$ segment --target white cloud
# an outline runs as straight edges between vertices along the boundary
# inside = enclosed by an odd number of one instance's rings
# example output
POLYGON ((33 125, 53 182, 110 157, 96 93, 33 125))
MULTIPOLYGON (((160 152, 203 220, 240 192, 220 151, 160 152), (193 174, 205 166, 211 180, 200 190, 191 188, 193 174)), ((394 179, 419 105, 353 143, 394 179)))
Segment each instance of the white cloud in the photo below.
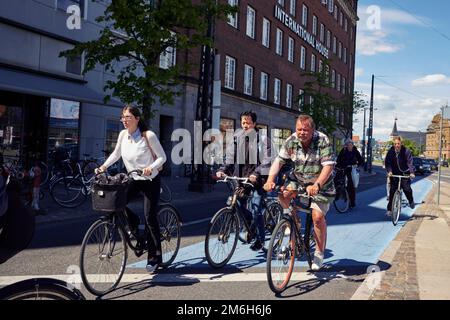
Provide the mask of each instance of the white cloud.
POLYGON ((443 74, 431 74, 433 75, 428 75, 424 77, 417 79, 413 80, 412 83, 413 86, 424 86, 443 85, 450 84, 450 77, 447 76, 443 74))
MULTIPOLYGON (((407 12, 397 9, 385 8, 377 6, 379 9, 379 17, 380 21, 379 26, 383 29, 390 27, 394 25, 400 25, 417 26, 426 27, 426 25, 420 21, 431 23, 430 19, 420 16, 416 15, 416 18, 407 12)), ((358 16, 360 19, 359 25, 360 30, 368 30, 368 21, 370 25, 374 12, 372 11, 367 12, 368 6, 360 6, 358 9, 358 16)), ((372 8, 374 6, 369 6, 372 8)))
POLYGON ((368 56, 372 56, 381 53, 394 53, 400 51, 402 48, 402 46, 398 44, 390 43, 387 39, 388 34, 385 33, 379 30, 371 32, 367 31, 362 31, 357 35, 356 42, 356 49, 357 53, 368 56))
POLYGON ((356 68, 355 73, 355 77, 358 77, 364 75, 364 69, 362 68, 356 68))

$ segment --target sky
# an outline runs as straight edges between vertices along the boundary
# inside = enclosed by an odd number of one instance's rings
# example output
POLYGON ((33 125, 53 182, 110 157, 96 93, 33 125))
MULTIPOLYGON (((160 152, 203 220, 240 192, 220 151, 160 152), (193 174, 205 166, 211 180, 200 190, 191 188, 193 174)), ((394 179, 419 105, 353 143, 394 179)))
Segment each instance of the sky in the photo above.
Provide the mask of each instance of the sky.
MULTIPOLYGON (((376 140, 388 141, 396 116, 398 131, 426 131, 434 115, 440 112, 440 108, 450 102, 450 18, 450 0, 359 0, 357 40, 355 63, 355 90, 365 94, 365 99, 370 100, 371 78, 375 74, 374 89, 374 102, 373 135, 376 140)), ((364 112, 361 112, 354 117, 354 135, 359 135, 362 140, 364 112)), ((367 109, 366 122, 367 127, 369 113, 367 109)))

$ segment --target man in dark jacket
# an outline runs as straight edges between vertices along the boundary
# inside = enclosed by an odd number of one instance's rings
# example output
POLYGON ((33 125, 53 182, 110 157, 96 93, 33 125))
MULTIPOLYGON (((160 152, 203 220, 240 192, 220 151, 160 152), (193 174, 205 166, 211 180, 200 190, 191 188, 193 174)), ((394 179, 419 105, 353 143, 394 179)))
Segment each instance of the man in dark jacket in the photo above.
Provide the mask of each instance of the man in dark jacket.
POLYGON ((401 137, 395 137, 393 141, 393 145, 388 152, 385 159, 385 167, 390 179, 390 183, 389 200, 387 208, 387 214, 389 217, 392 213, 392 202, 393 196, 398 187, 398 178, 391 177, 393 175, 409 175, 411 179, 405 179, 401 179, 401 186, 409 202, 410 208, 414 209, 415 206, 413 198, 413 193, 411 187, 411 180, 415 177, 414 172, 415 172, 414 168, 412 155, 409 149, 402 145, 402 141, 401 137))
MULTIPOLYGON (((259 135, 257 130, 255 130, 257 117, 253 111, 244 111, 240 116, 242 130, 237 130, 234 136, 235 141, 234 152, 234 163, 222 166, 216 173, 217 178, 222 178, 225 174, 240 177, 248 177, 250 181, 254 186, 254 190, 249 190, 249 199, 251 207, 250 210, 253 216, 250 229, 257 235, 257 238, 250 248, 255 251, 261 250, 264 246, 265 236, 265 230, 262 203, 265 192, 262 187, 264 183, 270 167, 270 149, 267 145, 267 139, 265 140, 259 135)), ((249 235, 246 240, 250 242, 253 240, 249 235)), ((251 220, 251 217, 247 217, 247 221, 251 220)))
MULTIPOLYGON (((354 145, 352 139, 346 139, 344 148, 341 151, 338 156, 336 166, 337 167, 344 170, 344 173, 347 177, 347 190, 349 195, 350 201, 350 208, 356 207, 356 189, 353 182, 352 177, 352 166, 363 166, 364 161, 360 153, 354 145)), ((336 178, 340 179, 344 178, 340 175, 337 175, 336 178)))

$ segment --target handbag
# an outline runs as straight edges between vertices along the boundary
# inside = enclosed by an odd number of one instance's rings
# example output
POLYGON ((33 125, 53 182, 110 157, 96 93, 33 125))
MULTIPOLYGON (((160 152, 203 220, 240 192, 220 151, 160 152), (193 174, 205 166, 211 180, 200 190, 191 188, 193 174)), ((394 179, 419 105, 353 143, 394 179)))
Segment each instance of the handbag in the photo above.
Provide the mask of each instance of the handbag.
MULTIPOLYGON (((146 143, 149 148, 152 155, 155 160, 157 159, 157 157, 155 153, 153 151, 148 140, 146 134, 145 136, 145 132, 143 132, 142 135, 143 138, 145 139, 146 143)), ((163 165, 161 165, 161 166, 157 168, 159 172, 163 170, 163 165)))
POLYGON ((351 177, 352 177, 353 184, 356 190, 357 186, 358 188, 359 182, 359 176, 360 176, 358 168, 352 167, 351 177))

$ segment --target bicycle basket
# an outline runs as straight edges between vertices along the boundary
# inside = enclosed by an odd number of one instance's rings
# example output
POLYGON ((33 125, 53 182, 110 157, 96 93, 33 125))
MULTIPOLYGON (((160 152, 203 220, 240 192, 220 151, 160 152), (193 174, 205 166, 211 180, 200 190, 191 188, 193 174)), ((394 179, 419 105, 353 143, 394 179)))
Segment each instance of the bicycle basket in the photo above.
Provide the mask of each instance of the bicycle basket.
POLYGON ((130 181, 127 175, 123 173, 120 173, 114 176, 107 176, 103 174, 96 176, 93 184, 92 203, 93 210, 103 212, 116 212, 124 209, 127 201, 127 192, 130 181))

